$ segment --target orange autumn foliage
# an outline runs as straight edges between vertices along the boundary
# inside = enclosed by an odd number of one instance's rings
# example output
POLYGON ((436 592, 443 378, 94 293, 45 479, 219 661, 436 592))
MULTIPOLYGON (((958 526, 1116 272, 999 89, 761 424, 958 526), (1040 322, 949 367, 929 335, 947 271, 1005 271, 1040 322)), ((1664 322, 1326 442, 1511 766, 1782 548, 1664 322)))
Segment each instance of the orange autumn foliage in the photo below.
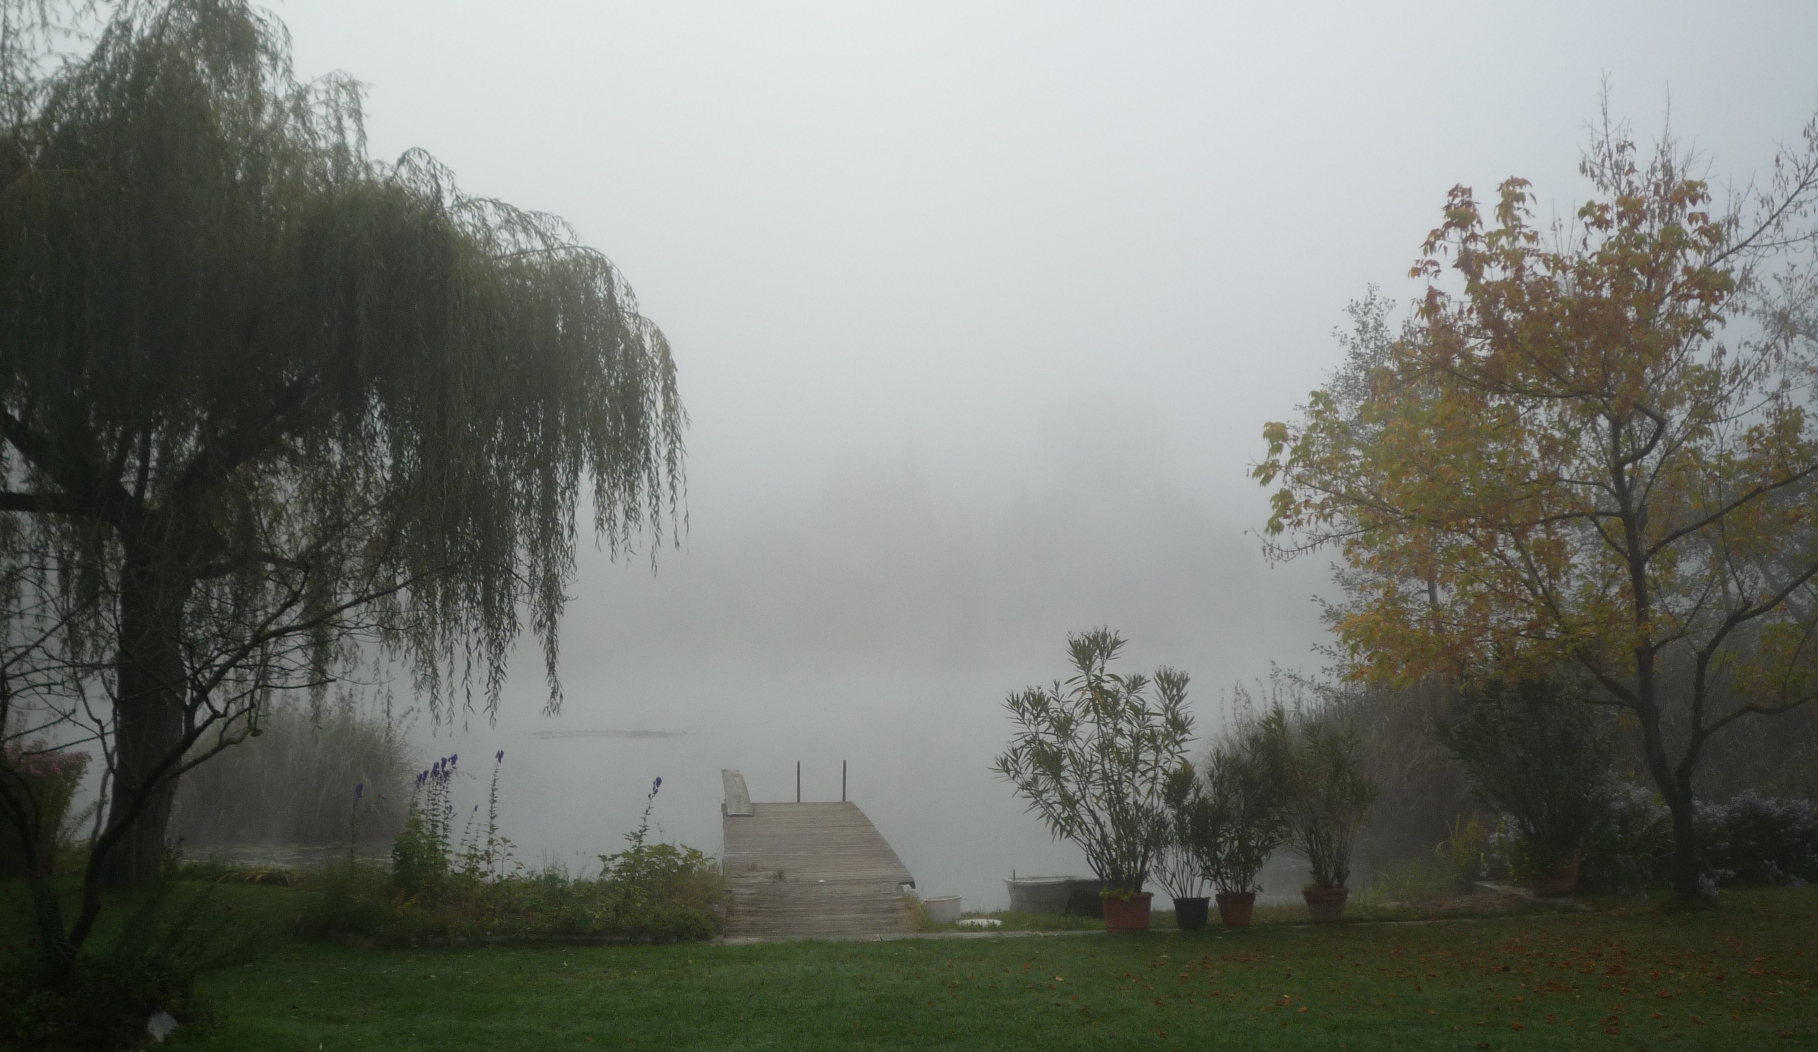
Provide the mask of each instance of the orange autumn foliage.
POLYGON ((1818 422, 1809 419, 1818 343, 1785 307, 1818 292, 1811 253, 1818 196, 1818 119, 1807 128, 1805 153, 1785 156, 1753 222, 1713 209, 1710 191, 1668 141, 1643 165, 1621 130, 1608 128, 1581 165, 1598 193, 1567 223, 1536 227, 1528 182, 1505 180, 1488 218, 1468 187, 1455 187, 1411 274, 1427 285, 1399 339, 1387 339, 1347 398, 1337 382, 1313 394, 1299 422, 1267 424, 1268 453, 1253 475, 1275 489, 1268 529, 1277 558, 1334 545, 1344 558, 1347 601, 1333 610, 1334 628, 1359 678, 1393 681, 1580 665, 1638 719, 1649 770, 1674 812, 1680 847, 1675 886, 1695 895, 1698 877, 1690 826, 1693 777, 1704 740, 1737 718, 1788 710, 1818 692, 1818 422))

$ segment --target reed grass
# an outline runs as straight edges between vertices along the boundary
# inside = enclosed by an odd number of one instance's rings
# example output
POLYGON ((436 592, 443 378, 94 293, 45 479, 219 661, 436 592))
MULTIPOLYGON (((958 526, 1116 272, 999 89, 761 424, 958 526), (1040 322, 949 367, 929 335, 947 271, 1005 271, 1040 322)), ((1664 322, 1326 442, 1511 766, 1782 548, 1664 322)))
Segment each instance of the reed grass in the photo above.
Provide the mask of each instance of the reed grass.
POLYGON ((177 793, 168 835, 188 849, 254 844, 346 844, 356 834, 363 845, 389 844, 404 827, 411 783, 417 764, 404 738, 403 721, 346 698, 315 713, 306 705, 278 705, 263 719, 262 734, 224 752, 184 776, 177 793))

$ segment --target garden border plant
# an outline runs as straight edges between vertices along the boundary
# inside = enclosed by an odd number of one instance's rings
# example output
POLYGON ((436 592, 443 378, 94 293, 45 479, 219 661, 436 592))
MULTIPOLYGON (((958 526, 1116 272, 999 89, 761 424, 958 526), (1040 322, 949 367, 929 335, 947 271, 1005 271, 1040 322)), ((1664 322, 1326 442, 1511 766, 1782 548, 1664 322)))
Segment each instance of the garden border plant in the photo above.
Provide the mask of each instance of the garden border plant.
POLYGON ((350 858, 330 873, 305 920, 306 932, 398 947, 423 943, 558 940, 653 942, 700 940, 719 934, 723 919, 724 883, 714 860, 692 847, 650 841, 649 824, 662 779, 654 779, 638 826, 625 835, 626 849, 600 856, 601 872, 594 878, 572 876, 558 864, 533 873, 514 859, 498 819, 503 751, 497 752, 484 813, 474 804, 464 830, 456 836, 455 781, 460 776, 458 754, 440 759, 418 776, 406 826, 394 845, 392 874, 350 858))

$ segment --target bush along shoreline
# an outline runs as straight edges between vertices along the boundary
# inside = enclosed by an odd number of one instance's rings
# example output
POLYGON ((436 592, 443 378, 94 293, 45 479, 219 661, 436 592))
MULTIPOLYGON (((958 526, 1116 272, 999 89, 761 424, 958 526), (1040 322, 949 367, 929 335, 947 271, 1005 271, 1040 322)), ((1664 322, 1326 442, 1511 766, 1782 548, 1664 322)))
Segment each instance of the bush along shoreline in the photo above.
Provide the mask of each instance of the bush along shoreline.
MULTIPOLYGON (((298 924, 301 935, 383 947, 552 942, 613 943, 660 943, 711 939, 722 932, 726 889, 717 862, 695 848, 651 841, 649 823, 663 779, 654 779, 638 826, 625 835, 625 849, 600 856, 601 870, 596 876, 573 875, 558 863, 533 872, 512 856, 512 845, 499 828, 499 779, 505 754, 496 752, 484 811, 477 803, 462 821, 454 801, 459 754, 441 759, 417 776, 405 826, 393 845, 390 868, 357 859, 351 839, 347 858, 324 873, 298 924)), ((355 829, 362 792, 357 786, 355 829)))

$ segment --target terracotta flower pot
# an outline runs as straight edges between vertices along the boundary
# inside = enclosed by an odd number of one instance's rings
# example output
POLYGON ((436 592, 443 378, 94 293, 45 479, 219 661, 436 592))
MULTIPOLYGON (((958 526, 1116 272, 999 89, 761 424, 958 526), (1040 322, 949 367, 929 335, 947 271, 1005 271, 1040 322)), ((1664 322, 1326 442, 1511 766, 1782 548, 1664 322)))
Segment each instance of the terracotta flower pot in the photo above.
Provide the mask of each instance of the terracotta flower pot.
POLYGON ((1256 896, 1254 892, 1231 892, 1217 894, 1216 899, 1223 926, 1227 928, 1246 928, 1250 926, 1256 896))
POLYGON ((1105 894, 1104 901, 1105 928, 1109 932, 1138 931, 1148 931, 1150 920, 1152 893, 1142 892, 1125 899, 1115 894, 1105 894))
POLYGON ((1177 927, 1181 930, 1202 930, 1207 926, 1209 899, 1202 897, 1173 898, 1177 927))
POLYGON ((1311 888, 1303 889, 1303 896, 1314 923, 1333 923, 1342 920, 1348 895, 1348 888, 1341 887, 1327 889, 1311 888))
POLYGON ((1579 875, 1580 859, 1576 854, 1569 858, 1555 863, 1553 867, 1543 874, 1533 879, 1530 886, 1535 895, 1541 897, 1568 897, 1574 893, 1579 875))

